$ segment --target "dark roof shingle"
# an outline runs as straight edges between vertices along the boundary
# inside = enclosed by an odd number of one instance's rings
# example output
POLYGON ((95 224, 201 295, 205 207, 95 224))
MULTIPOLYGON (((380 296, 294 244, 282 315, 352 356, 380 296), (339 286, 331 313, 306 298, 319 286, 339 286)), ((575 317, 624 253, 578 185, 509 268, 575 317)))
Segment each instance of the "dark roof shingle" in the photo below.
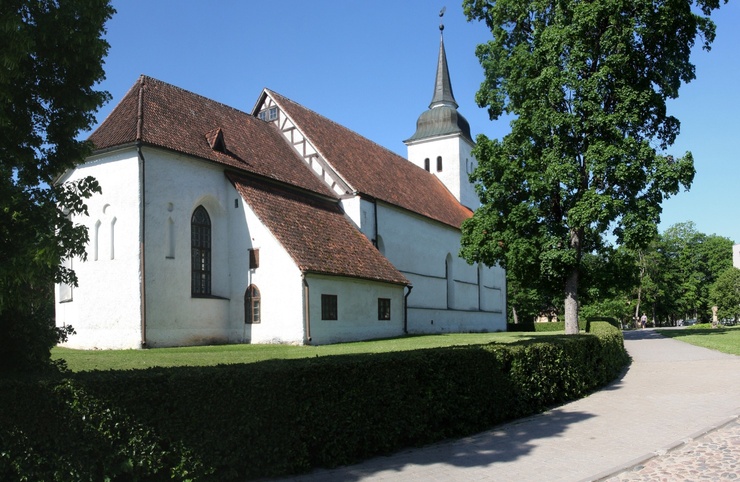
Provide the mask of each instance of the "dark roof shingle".
POLYGON ((89 138, 98 150, 138 142, 179 152, 273 179, 329 196, 334 196, 330 189, 314 174, 274 127, 244 112, 150 77, 141 76, 108 117, 89 138), (214 143, 218 131, 223 142, 214 143))
POLYGON ((302 272, 351 277, 407 285, 409 281, 377 250, 367 238, 350 223, 337 203, 308 194, 295 191, 252 178, 245 178, 232 174, 230 178, 236 188, 259 218, 287 251, 302 272))
POLYGON ((333 168, 358 192, 386 202, 454 227, 459 228, 464 220, 472 216, 472 211, 458 202, 446 187, 433 175, 387 149, 275 92, 269 91, 271 96, 305 134, 333 168))

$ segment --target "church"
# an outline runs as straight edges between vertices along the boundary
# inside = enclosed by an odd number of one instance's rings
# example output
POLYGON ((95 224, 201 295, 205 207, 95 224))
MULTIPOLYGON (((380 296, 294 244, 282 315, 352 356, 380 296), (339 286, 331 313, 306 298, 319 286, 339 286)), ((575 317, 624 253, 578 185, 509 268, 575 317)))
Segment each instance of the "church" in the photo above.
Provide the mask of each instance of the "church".
POLYGON ((77 274, 78 286, 56 286, 56 325, 70 325, 77 331, 64 346, 85 349, 117 349, 235 343, 323 344, 421 334, 504 331, 506 327, 506 283, 504 269, 468 263, 459 257, 461 226, 479 203, 469 175, 476 166, 470 129, 453 96, 443 37, 440 44, 432 102, 418 118, 415 132, 407 140, 408 160, 276 92, 264 89, 249 114, 147 76, 141 76, 90 138, 96 150, 87 160, 59 178, 60 183, 92 176, 99 181, 103 193, 88 200, 89 215, 74 220, 89 227, 88 259, 65 261, 77 274))

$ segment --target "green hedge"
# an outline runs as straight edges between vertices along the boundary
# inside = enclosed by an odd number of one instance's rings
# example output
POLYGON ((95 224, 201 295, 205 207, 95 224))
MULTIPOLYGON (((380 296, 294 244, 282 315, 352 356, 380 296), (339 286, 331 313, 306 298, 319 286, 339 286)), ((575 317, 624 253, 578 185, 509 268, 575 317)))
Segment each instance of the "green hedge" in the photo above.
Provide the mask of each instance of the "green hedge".
MULTIPOLYGON (((512 323, 508 323, 507 327, 507 331, 512 332, 565 332, 565 321, 560 322, 544 322, 540 323, 532 322, 523 322, 516 324, 512 323)), ((590 332, 590 320, 579 320, 579 331, 590 332)), ((600 321, 607 321, 605 320, 597 320, 600 321)))
POLYGON ((92 481, 105 480, 239 480, 301 473, 316 467, 331 467, 448 438, 474 433, 511 419, 536 413, 556 404, 579 398, 615 379, 628 361, 620 332, 606 323, 594 323, 593 334, 550 337, 507 345, 466 346, 392 353, 326 357, 303 360, 278 360, 245 365, 80 373, 47 380, 2 379, 0 388, 0 480, 92 481))

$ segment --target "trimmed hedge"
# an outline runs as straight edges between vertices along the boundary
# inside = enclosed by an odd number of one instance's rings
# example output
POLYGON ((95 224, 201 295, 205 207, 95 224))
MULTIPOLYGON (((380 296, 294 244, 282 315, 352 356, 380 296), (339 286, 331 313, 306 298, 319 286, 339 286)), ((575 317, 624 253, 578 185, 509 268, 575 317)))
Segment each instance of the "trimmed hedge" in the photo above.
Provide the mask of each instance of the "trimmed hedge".
MULTIPOLYGON (((543 322, 539 323, 535 322, 522 322, 517 324, 511 323, 507 323, 507 332, 565 332, 565 323, 563 320, 558 322, 543 322)), ((579 320, 579 331, 590 332, 590 319, 588 320, 579 320)), ((597 321, 607 321, 601 319, 597 321)))
POLYGON ((593 323, 593 334, 551 337, 507 345, 466 346, 392 353, 326 357, 301 360, 277 360, 245 365, 77 373, 54 379, 2 379, 0 388, 0 480, 94 481, 103 480, 239 480, 301 473, 316 467, 329 467, 356 462, 364 458, 473 433, 514 418, 525 416, 585 395, 615 379, 628 361, 621 333, 606 323, 593 323))

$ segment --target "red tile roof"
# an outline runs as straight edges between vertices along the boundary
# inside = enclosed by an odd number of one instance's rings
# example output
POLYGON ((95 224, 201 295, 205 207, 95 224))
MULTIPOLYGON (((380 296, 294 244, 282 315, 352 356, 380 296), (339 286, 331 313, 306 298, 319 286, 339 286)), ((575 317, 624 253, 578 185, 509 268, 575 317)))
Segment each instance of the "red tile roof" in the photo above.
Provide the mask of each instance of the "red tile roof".
POLYGON ((345 216, 337 203, 275 184, 252 178, 241 177, 231 173, 229 177, 245 200, 289 254, 302 272, 352 277, 406 285, 410 282, 399 272, 345 216))
POLYGON ((279 106, 293 121, 330 165, 358 192, 400 207, 454 227, 459 228, 464 220, 472 216, 472 211, 459 203, 444 185, 433 175, 387 149, 275 92, 268 91, 269 95, 277 102, 279 106))
POLYGON ((89 138, 97 149, 105 149, 138 142, 179 152, 259 175, 268 177, 325 195, 334 196, 330 189, 310 171, 303 161, 273 126, 246 113, 150 77, 141 76, 108 117, 89 138), (217 141, 220 131, 223 149, 217 141))

